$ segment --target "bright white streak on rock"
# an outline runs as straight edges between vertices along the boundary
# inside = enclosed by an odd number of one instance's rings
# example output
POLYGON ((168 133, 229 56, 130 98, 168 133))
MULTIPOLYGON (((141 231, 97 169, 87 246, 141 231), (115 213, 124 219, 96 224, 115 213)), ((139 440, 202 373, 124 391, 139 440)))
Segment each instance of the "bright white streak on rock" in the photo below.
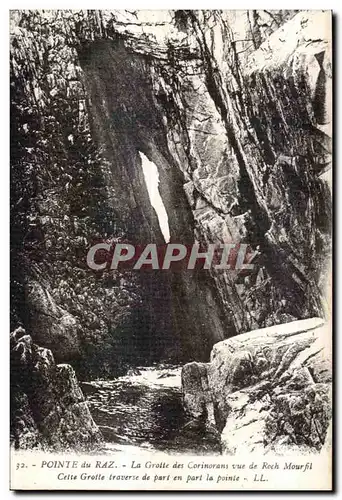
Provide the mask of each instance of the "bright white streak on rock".
POLYGON ((143 172, 151 204, 155 210, 158 218, 160 228, 163 235, 166 243, 170 242, 170 234, 167 213, 158 188, 159 184, 159 175, 158 170, 155 164, 148 159, 143 153, 139 152, 141 159, 143 172))

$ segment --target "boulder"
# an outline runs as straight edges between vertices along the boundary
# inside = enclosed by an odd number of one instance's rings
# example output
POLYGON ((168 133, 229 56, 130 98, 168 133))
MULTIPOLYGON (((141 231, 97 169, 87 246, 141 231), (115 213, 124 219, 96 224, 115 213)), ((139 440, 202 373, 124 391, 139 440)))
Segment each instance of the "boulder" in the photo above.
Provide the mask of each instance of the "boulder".
POLYGON ((207 367, 205 363, 192 362, 185 365, 182 371, 181 377, 182 381, 182 386, 187 388, 186 392, 184 392, 183 399, 184 406, 188 414, 194 418, 199 419, 203 417, 210 419, 213 414, 212 409, 212 399, 209 390, 207 372, 207 367))
POLYGON ((61 362, 68 361, 80 355, 80 340, 78 335, 79 325, 77 321, 72 315, 62 308, 58 306, 47 289, 35 280, 30 280, 27 286, 26 300, 28 309, 30 312, 30 323, 33 339, 37 343, 52 350, 57 360, 61 362))
POLYGON ((31 449, 35 448, 58 451, 75 450, 82 451, 96 449, 102 443, 102 435, 93 420, 73 369, 69 364, 56 364, 52 352, 35 344, 23 328, 19 328, 11 334, 11 442, 16 449, 31 449))
POLYGON ((301 453, 318 453, 325 445, 326 437, 332 414, 331 403, 331 386, 332 382, 331 353, 326 341, 329 331, 321 318, 311 318, 248 332, 218 343, 213 347, 210 364, 189 363, 183 367, 182 378, 183 397, 185 408, 192 417, 201 414, 211 424, 213 414, 215 427, 221 434, 222 453, 231 454, 257 452, 266 454, 270 452, 283 455, 301 453))

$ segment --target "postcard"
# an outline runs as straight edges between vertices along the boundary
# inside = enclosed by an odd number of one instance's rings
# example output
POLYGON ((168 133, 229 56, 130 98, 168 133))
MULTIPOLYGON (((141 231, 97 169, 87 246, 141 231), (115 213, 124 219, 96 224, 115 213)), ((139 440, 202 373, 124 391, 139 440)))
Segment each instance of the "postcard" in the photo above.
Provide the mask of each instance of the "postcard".
POLYGON ((11 490, 105 490, 252 491, 259 490, 331 491, 332 483, 332 12, 323 10, 12 10, 10 14, 11 164, 11 345, 11 490))

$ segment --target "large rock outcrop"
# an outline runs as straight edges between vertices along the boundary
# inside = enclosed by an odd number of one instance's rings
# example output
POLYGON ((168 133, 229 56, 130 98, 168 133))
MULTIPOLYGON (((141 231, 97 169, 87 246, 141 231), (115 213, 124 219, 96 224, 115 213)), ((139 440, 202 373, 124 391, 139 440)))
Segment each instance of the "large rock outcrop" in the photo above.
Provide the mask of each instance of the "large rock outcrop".
POLYGON ((325 446, 332 413, 331 405, 332 391, 332 375, 331 352, 329 348, 329 331, 323 321, 317 317, 245 333, 218 343, 213 347, 210 363, 189 363, 183 367, 182 374, 183 401, 190 417, 197 421, 203 421, 206 427, 215 427, 221 434, 222 452, 227 454, 266 453, 275 453, 281 455, 318 452, 325 446))
POLYGON ((24 325, 31 338, 52 349, 58 361, 68 361, 69 344, 74 344, 75 366, 80 374, 111 376, 135 363, 148 363, 159 359, 207 361, 213 343, 245 331, 326 313, 326 265, 330 257, 330 222, 331 198, 327 176, 331 158, 329 91, 331 81, 330 13, 318 11, 231 12, 227 11, 21 11, 12 13, 11 45, 12 163, 12 326, 24 325), (171 241, 183 243, 247 243, 255 253, 254 270, 249 273, 210 271, 171 273, 92 272, 85 264, 86 252, 94 241, 129 241, 135 244, 164 241, 145 186, 139 151, 159 168, 160 191, 169 219, 171 241), (36 338, 43 326, 48 329, 44 339, 36 338), (46 304, 58 313, 50 316, 46 304))
POLYGON ((67 450, 88 451, 98 448, 102 442, 102 436, 91 416, 86 401, 80 388, 73 368, 67 364, 56 365, 52 352, 45 348, 38 347, 21 327, 12 332, 10 339, 11 350, 11 443, 17 449, 40 449, 66 452, 67 450))

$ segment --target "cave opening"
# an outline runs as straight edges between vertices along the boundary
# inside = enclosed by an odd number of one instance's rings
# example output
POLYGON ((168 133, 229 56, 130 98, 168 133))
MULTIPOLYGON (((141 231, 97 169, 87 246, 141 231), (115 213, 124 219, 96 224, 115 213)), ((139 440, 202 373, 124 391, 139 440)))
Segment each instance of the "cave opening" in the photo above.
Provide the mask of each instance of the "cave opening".
POLYGON ((156 212, 160 228, 166 243, 169 243, 170 239, 170 232, 167 213, 162 199, 160 194, 159 187, 159 175, 158 170, 156 165, 146 157, 143 153, 139 152, 141 160, 142 168, 144 176, 145 183, 147 188, 150 201, 152 206, 156 212))
MULTIPOLYGON (((81 58, 89 93, 92 100, 92 130, 110 165, 111 177, 107 180, 115 189, 114 205, 118 221, 122 221, 124 237, 136 245, 150 243, 167 244, 172 240, 191 246, 195 240, 196 222, 184 188, 186 181, 177 161, 169 150, 166 130, 163 124, 163 116, 154 100, 153 87, 146 61, 139 56, 128 53, 122 45, 108 40, 101 40, 89 45, 87 57, 81 58)), ((118 341, 111 352, 124 352, 123 356, 129 365, 164 361, 177 363, 191 360, 208 361, 212 345, 235 332, 230 311, 226 312, 214 279, 206 270, 184 270, 180 272, 166 272, 150 270, 134 274, 132 289, 142 299, 134 303, 129 318, 119 318, 113 335, 118 341)))

